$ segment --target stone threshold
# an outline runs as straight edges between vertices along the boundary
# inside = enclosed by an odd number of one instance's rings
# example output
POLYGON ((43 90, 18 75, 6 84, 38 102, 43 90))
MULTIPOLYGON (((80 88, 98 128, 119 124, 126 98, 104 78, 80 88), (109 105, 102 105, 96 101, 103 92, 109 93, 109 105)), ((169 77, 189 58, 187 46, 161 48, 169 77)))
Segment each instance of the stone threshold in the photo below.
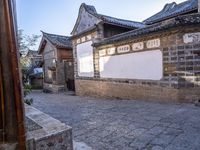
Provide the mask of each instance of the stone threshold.
POLYGON ((32 106, 25 105, 25 109, 27 132, 26 136, 27 138, 27 149, 30 150, 73 150, 72 130, 72 128, 63 123, 40 111, 35 108, 31 107, 32 106))
MULTIPOLYGON (((72 128, 69 126, 57 120, 46 114, 31 106, 25 104, 25 108, 26 132, 26 140, 27 150, 92 150, 92 148, 86 144, 87 143, 81 142, 73 141, 72 136, 72 128)), ((17 150, 17 143, 8 143, 6 144, 0 144, 0 150, 17 150)))

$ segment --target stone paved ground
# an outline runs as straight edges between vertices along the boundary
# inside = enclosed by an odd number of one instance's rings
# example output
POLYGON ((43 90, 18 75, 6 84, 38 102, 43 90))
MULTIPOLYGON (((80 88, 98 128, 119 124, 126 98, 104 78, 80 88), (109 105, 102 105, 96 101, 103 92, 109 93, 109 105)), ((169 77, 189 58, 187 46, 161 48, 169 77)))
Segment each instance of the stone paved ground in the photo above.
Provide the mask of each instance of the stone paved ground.
POLYGON ((84 142, 96 150, 174 150, 200 150, 200 107, 196 107, 191 104, 164 104, 152 102, 147 102, 131 100, 108 100, 74 96, 70 96, 66 94, 47 94, 39 92, 34 92, 29 96, 34 98, 34 102, 33 106, 61 121, 73 127, 74 140, 84 142))

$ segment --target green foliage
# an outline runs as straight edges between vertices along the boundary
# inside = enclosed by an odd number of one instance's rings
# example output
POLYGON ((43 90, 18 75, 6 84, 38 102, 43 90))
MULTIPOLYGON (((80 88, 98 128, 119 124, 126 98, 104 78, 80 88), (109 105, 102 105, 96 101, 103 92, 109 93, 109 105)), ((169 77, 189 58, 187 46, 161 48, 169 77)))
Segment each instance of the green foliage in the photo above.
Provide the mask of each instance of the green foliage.
POLYGON ((36 47, 38 40, 41 37, 38 35, 34 35, 28 36, 30 35, 24 35, 23 31, 24 30, 20 29, 18 31, 18 42, 19 50, 21 55, 20 60, 21 67, 24 69, 31 67, 31 65, 30 67, 31 63, 30 59, 26 57, 27 54, 29 50, 35 50, 36 48, 36 47))
POLYGON ((32 105, 33 101, 33 99, 31 98, 29 99, 24 99, 24 102, 28 105, 32 105))
POLYGON ((18 31, 18 43, 20 54, 20 62, 22 70, 22 77, 24 89, 24 102, 29 105, 31 105, 33 103, 33 99, 31 98, 26 98, 29 93, 30 95, 30 93, 32 89, 30 85, 25 83, 27 83, 28 72, 31 67, 32 67, 31 64, 30 59, 26 57, 27 54, 29 50, 34 50, 38 40, 40 36, 38 35, 34 35, 28 36, 30 35, 24 35, 23 31, 24 30, 20 29, 18 31))
POLYGON ((32 90, 31 85, 27 84, 25 84, 24 87, 24 97, 26 97, 31 91, 32 90))
POLYGON ((22 57, 26 55, 29 50, 34 50, 39 38, 41 37, 38 35, 34 35, 34 34, 30 36, 28 35, 24 35, 23 31, 24 30, 20 29, 18 31, 18 43, 20 52, 22 55, 22 57))
POLYGON ((31 85, 27 84, 25 84, 24 87, 24 101, 26 104, 31 105, 33 103, 33 99, 31 98, 26 98, 29 93, 30 95, 30 93, 32 90, 31 85))

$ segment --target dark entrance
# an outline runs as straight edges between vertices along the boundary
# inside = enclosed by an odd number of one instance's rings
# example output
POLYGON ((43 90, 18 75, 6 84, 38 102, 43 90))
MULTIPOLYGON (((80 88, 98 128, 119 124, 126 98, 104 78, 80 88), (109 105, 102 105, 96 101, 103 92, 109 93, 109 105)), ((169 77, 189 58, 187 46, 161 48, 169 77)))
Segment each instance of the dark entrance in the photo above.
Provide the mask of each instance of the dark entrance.
POLYGON ((72 61, 64 61, 64 68, 65 78, 66 88, 70 91, 75 91, 74 76, 74 66, 72 61))

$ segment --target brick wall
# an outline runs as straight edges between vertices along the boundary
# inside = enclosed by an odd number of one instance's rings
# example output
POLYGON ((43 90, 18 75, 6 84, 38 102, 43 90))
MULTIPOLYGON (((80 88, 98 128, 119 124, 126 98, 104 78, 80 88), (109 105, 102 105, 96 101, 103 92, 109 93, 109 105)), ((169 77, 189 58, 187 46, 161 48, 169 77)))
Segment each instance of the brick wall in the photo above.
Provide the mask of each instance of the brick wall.
MULTIPOLYGON (((102 97, 106 97, 132 99, 157 100, 161 101, 186 102, 191 102, 200 99, 200 57, 200 46, 199 39, 192 39, 195 41, 189 42, 183 40, 185 36, 192 33, 199 34, 200 28, 196 26, 189 26, 191 27, 178 28, 160 32, 161 33, 155 33, 150 35, 142 36, 124 41, 120 41, 115 43, 111 45, 105 45, 95 48, 94 49, 94 66, 95 74, 94 78, 79 77, 75 71, 76 81, 75 83, 76 87, 76 93, 79 95, 95 96, 102 97), (100 77, 99 65, 99 51, 114 47, 116 48, 122 45, 130 45, 132 48, 132 43, 143 42, 145 47, 141 51, 146 51, 154 49, 160 49, 163 54, 163 78, 160 80, 156 80, 152 81, 148 80, 114 79, 108 79, 100 77), (147 48, 147 42, 153 39, 159 39, 160 43, 159 47, 155 48, 147 48)), ((74 47, 74 57, 76 63, 76 53, 76 44, 74 47)), ((138 52, 131 49, 128 53, 133 53, 138 52)), ((198 34, 193 37, 198 37, 198 34)), ((77 69, 75 64, 75 70, 77 69)), ((187 36, 190 38, 192 36, 187 36)))

